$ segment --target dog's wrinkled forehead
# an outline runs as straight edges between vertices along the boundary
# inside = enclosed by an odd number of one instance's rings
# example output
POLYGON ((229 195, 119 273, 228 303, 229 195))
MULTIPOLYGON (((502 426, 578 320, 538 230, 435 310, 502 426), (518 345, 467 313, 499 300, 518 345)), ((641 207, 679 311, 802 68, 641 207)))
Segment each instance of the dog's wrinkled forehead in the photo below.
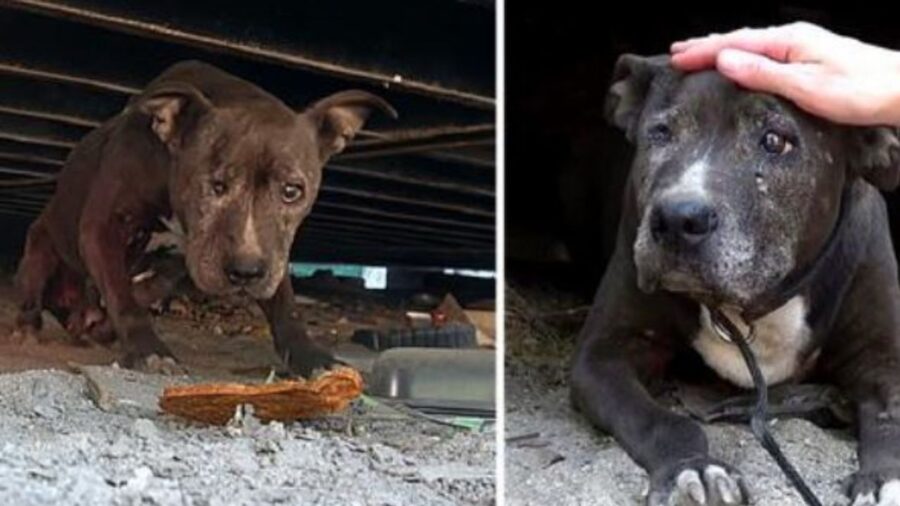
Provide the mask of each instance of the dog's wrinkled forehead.
POLYGON ((259 168, 281 171, 313 171, 320 166, 315 135, 302 120, 292 115, 264 115, 249 108, 237 108, 220 112, 220 116, 205 133, 208 137, 206 143, 209 160, 208 168, 213 171, 222 170, 254 170, 259 168))
POLYGON ((744 123, 761 127, 769 124, 782 130, 797 130, 801 123, 808 122, 800 112, 784 99, 767 94, 751 92, 740 88, 715 71, 708 71, 685 75, 669 69, 652 81, 638 125, 667 124, 670 128, 686 128, 703 131, 706 140, 721 134, 735 134, 735 129, 744 123))
MULTIPOLYGON (((832 124, 801 111, 784 99, 745 90, 731 83, 714 71, 685 74, 672 68, 668 55, 648 57, 626 54, 619 58, 614 68, 611 85, 605 101, 605 113, 609 123, 621 129, 629 141, 640 148, 653 146, 647 140, 668 138, 678 128, 686 128, 686 132, 702 131, 704 135, 693 139, 708 143, 713 139, 736 134, 740 131, 758 133, 771 131, 780 136, 796 137, 790 145, 829 155, 827 150, 833 148, 842 158, 838 164, 847 170, 849 178, 861 177, 882 190, 892 190, 900 184, 900 130, 895 127, 849 127, 832 124)), ((751 150, 761 139, 749 139, 734 145, 736 149, 751 150)), ((675 139, 677 145, 691 144, 691 140, 683 136, 675 139)), ((772 137, 771 148, 782 144, 778 138, 772 137)), ((830 164, 828 155, 824 160, 830 164)))

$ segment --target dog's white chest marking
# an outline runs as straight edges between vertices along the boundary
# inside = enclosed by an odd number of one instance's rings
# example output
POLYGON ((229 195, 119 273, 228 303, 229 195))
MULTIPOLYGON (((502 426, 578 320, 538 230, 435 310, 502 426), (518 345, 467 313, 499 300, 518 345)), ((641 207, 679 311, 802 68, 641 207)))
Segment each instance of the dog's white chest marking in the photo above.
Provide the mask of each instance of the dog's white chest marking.
MULTIPOLYGON (((810 330, 806 322, 807 306, 804 297, 796 296, 779 308, 754 322, 756 334, 751 346, 767 384, 771 385, 789 378, 799 369, 802 354, 810 340, 810 330)), ((700 329, 692 344, 709 366, 725 379, 745 388, 753 388, 753 383, 750 374, 737 346, 722 339, 713 328, 709 312, 705 307, 701 307, 700 322, 700 329)), ((725 313, 738 327, 746 335, 748 328, 726 310, 725 313)))

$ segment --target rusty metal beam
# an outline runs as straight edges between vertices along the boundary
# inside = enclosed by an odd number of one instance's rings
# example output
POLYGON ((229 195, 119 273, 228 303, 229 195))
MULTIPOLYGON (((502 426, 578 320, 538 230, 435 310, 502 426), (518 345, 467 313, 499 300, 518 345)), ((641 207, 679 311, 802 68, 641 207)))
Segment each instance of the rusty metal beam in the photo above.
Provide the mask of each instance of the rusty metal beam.
MULTIPOLYGON (((408 130, 377 132, 364 130, 361 135, 368 138, 351 143, 345 152, 337 156, 334 160, 364 159, 409 154, 425 154, 432 157, 454 158, 453 154, 433 152, 437 151, 461 147, 491 145, 495 142, 495 125, 478 125, 456 126, 451 125, 408 130)), ((99 120, 30 109, 0 105, 0 113, 61 123, 86 128, 95 128, 103 123, 99 120)), ((468 157, 455 156, 454 162, 461 163, 494 166, 490 163, 468 157)), ((66 79, 72 84, 84 84, 85 78, 53 73, 54 79, 66 79)), ((100 83, 117 87, 121 86, 90 79, 94 86, 100 83)), ((0 61, 0 73, 8 69, 0 61)), ((51 143, 60 141, 49 139, 51 143)), ((32 68, 27 71, 38 72, 32 68)), ((21 70, 26 67, 14 67, 21 70)), ((136 93, 140 90, 132 89, 136 93)))
POLYGON ((23 135, 15 133, 0 131, 0 139, 20 143, 71 149, 74 148, 77 143, 46 138, 37 136, 23 135))
POLYGON ((311 214, 311 218, 319 217, 324 219, 325 221, 349 223, 374 228, 392 229, 402 231, 411 231, 418 234, 433 235, 456 238, 473 241, 480 244, 491 243, 494 239, 493 234, 489 233, 476 233, 465 231, 451 230, 394 221, 377 220, 332 214, 325 211, 318 211, 311 214))
POLYGON ((452 243, 444 241, 433 241, 423 237, 412 237, 401 234, 379 233, 374 230, 338 224, 330 223, 326 224, 321 222, 311 221, 300 226, 305 229, 310 233, 314 233, 320 236, 345 237, 351 238, 372 240, 376 244, 380 242, 384 244, 391 242, 397 245, 413 247, 443 246, 448 247, 453 247, 452 243))
POLYGON ((464 228, 475 230, 481 230, 492 234, 495 228, 493 224, 477 223, 466 221, 405 213, 386 211, 382 209, 344 204, 320 199, 315 204, 316 208, 327 208, 344 210, 361 213, 374 216, 397 219, 406 222, 413 222, 437 225, 464 228))
POLYGON ((422 156, 439 161, 454 163, 478 167, 492 170, 496 168, 496 163, 494 159, 487 159, 465 154, 449 151, 440 150, 423 153, 422 156))
POLYGON ((57 167, 61 167, 64 165, 64 161, 52 158, 20 153, 15 153, 0 151, 0 161, 24 162, 42 164, 57 167))
POLYGON ((376 139, 358 141, 349 146, 347 151, 335 158, 339 160, 358 159, 416 153, 471 146, 492 145, 495 141, 495 129, 493 125, 477 125, 473 127, 448 127, 440 129, 430 129, 417 135, 384 137, 376 139))
POLYGON ((401 226, 382 223, 360 223, 324 215, 314 215, 309 216, 309 224, 318 224, 340 230, 344 230, 369 234, 382 234, 386 236, 407 238, 411 240, 424 241, 432 244, 437 243, 442 243, 450 245, 464 245, 482 247, 488 247, 492 244, 489 239, 474 240, 470 238, 462 238, 448 234, 440 234, 432 230, 420 231, 412 231, 401 226))
MULTIPOLYGON (((68 153, 68 148, 62 148, 33 144, 28 144, 4 139, 0 139, 0 152, 6 154, 8 159, 15 157, 22 161, 29 162, 33 159, 64 160, 68 153), (30 158, 26 161, 24 158, 30 158)), ((40 161, 36 161, 33 163, 40 163, 40 161)))
POLYGON ((395 75, 355 68, 257 44, 237 42, 156 23, 127 18, 94 10, 75 7, 58 2, 50 2, 42 0, 6 0, 5 6, 56 18, 97 26, 105 29, 173 42, 202 49, 231 54, 254 60, 281 65, 290 68, 296 68, 349 80, 367 83, 382 87, 452 102, 479 109, 492 110, 496 104, 494 98, 410 79, 399 78, 395 75))
POLYGON ((0 105, 0 113, 57 122, 80 127, 94 128, 100 126, 101 122, 89 119, 54 113, 0 105))
POLYGON ((465 193, 489 197, 495 197, 495 192, 491 189, 470 184, 450 182, 445 179, 428 178, 419 176, 410 176, 393 174, 380 171, 376 169, 361 167, 355 167, 341 164, 329 163, 326 170, 360 176, 392 182, 415 184, 421 186, 456 192, 465 193))
POLYGON ((0 205, 0 214, 27 217, 36 217, 38 213, 32 211, 24 210, 13 207, 7 207, 0 205))
POLYGON ((141 92, 140 88, 125 85, 88 77, 77 76, 50 70, 39 69, 22 65, 18 63, 6 61, 0 61, 0 74, 6 74, 40 80, 46 80, 65 84, 81 86, 89 89, 123 95, 132 95, 141 92))
POLYGON ((28 163, 17 166, 13 166, 16 164, 0 164, 0 174, 8 174, 18 176, 42 179, 43 180, 55 180, 55 174, 33 169, 28 163))
POLYGON ((5 208, 11 208, 16 209, 21 211, 33 213, 35 216, 41 212, 42 208, 34 206, 33 204, 26 202, 4 201, 0 203, 0 207, 5 208))
POLYGON ((396 196, 390 196, 369 191, 360 190, 323 185, 321 189, 330 193, 347 195, 376 200, 380 200, 445 210, 467 215, 487 217, 494 217, 493 211, 468 206, 453 204, 448 204, 441 202, 424 201, 420 199, 396 196))
POLYGON ((481 223, 474 221, 466 221, 455 219, 448 219, 437 216, 421 213, 417 215, 408 213, 387 211, 383 208, 360 205, 352 205, 334 201, 328 196, 320 196, 315 205, 314 214, 318 213, 328 216, 355 219, 375 223, 385 223, 394 224, 404 227, 421 227, 430 229, 440 233, 446 233, 472 234, 488 239, 493 238, 495 233, 493 223, 481 223))

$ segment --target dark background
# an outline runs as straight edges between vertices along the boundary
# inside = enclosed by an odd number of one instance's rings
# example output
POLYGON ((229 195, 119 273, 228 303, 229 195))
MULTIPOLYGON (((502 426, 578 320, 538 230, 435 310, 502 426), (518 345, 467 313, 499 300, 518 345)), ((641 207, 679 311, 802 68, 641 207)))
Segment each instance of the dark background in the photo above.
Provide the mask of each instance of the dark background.
MULTIPOLYGON (((604 125, 603 104, 614 62, 621 53, 655 54, 667 52, 671 41, 748 26, 765 26, 805 20, 871 43, 900 49, 900 31, 892 12, 847 2, 828 7, 819 2, 719 2, 703 7, 671 2, 626 2, 604 11, 598 4, 579 3, 577 8, 554 8, 544 3, 509 2, 506 7, 506 163, 507 271, 513 280, 551 281, 588 296, 594 291, 614 243, 618 205, 629 153, 621 134, 604 125)), ((897 240, 898 196, 890 196, 895 244, 897 240)))

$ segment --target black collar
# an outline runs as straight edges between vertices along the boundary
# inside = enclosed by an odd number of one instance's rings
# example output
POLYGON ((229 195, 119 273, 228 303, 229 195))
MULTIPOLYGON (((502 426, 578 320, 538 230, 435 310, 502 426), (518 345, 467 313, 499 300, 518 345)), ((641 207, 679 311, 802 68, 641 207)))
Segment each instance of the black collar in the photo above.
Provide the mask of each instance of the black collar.
POLYGON ((779 308, 810 285, 817 275, 823 271, 839 251, 839 245, 843 230, 849 221, 849 211, 854 186, 853 182, 848 182, 842 191, 838 218, 825 244, 820 250, 817 256, 808 264, 791 272, 776 286, 765 292, 752 303, 744 308, 741 314, 745 321, 751 322, 779 308))

